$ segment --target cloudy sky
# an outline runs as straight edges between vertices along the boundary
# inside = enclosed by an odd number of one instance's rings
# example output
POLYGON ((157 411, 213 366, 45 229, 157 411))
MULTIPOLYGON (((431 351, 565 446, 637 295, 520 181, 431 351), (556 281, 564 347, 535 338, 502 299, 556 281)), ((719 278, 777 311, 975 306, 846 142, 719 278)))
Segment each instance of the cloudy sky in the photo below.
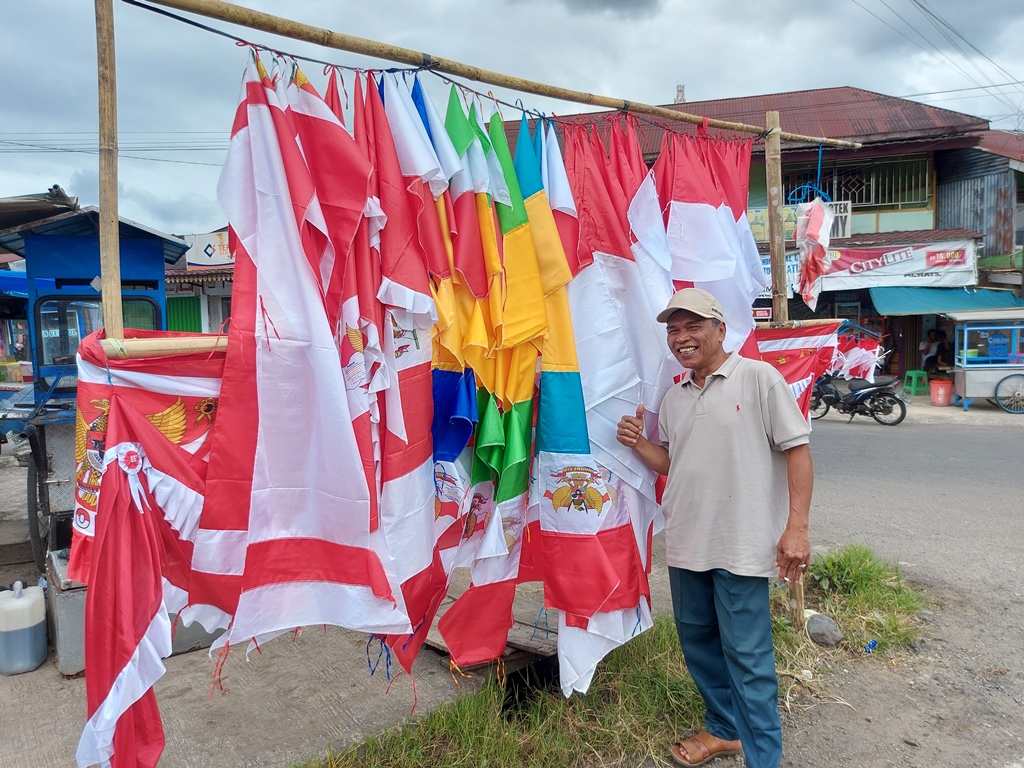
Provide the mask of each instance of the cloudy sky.
MULTIPOLYGON (((593 93, 655 104, 671 103, 680 83, 690 101, 849 85, 916 100, 988 118, 994 128, 1024 129, 1024 52, 1024 4, 1019 0, 716 0, 701 3, 684 0, 296 0, 243 0, 240 4, 321 27, 426 52, 476 66, 593 93)), ((184 234, 209 231, 225 224, 215 193, 247 53, 230 40, 115 0, 120 159, 120 215, 166 232, 184 234)), ((82 0, 0 1, 0 57, 6 74, 0 88, 0 197, 43 192, 56 183, 88 205, 98 200, 96 63, 93 3, 82 0)), ((238 36, 294 54, 348 66, 381 67, 382 62, 192 17, 238 36)), ((524 95, 525 106, 565 115, 583 108, 524 95)), ((302 65, 318 89, 326 82, 319 65, 302 65)), ((518 95, 502 93, 512 103, 518 95)))

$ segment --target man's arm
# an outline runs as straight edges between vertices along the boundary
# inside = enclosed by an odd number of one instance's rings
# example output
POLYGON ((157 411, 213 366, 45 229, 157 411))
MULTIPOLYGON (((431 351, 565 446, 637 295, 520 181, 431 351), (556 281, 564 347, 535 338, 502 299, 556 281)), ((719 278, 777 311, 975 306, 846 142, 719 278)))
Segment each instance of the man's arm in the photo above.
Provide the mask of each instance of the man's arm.
POLYGON ((667 475, 669 468, 669 454, 667 449, 661 445, 650 442, 644 435, 644 406, 642 402, 638 407, 635 416, 625 416, 619 421, 616 437, 619 442, 633 449, 636 454, 642 459, 649 469, 659 474, 667 475))
POLYGON ((776 565, 779 569, 779 578, 788 581, 799 581, 809 564, 811 555, 808 533, 810 503, 813 487, 813 463, 809 445, 804 444, 785 451, 790 503, 789 515, 786 527, 777 545, 776 565))

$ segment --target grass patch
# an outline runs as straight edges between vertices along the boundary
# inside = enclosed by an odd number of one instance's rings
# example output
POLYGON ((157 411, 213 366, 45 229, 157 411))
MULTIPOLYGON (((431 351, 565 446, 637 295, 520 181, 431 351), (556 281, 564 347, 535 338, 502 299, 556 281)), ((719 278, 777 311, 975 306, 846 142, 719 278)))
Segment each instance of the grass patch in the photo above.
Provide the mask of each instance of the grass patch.
MULTIPOLYGON (((658 764, 667 764, 667 746, 672 737, 701 727, 704 708, 684 665, 671 616, 656 616, 655 627, 609 655, 602 663, 587 694, 566 700, 556 686, 545 688, 518 686, 512 677, 504 690, 494 683, 351 748, 306 764, 303 768, 486 768, 636 765, 651 757, 658 764)), ((814 560, 810 569, 805 598, 807 606, 834 618, 847 637, 837 648, 826 649, 813 644, 804 632, 794 630, 786 618, 787 600, 784 588, 773 590, 773 629, 780 680, 780 698, 787 707, 811 704, 819 694, 818 675, 836 663, 848 663, 852 655, 863 657, 863 647, 871 638, 879 641, 875 656, 893 657, 913 642, 920 630, 913 616, 928 602, 907 586, 895 568, 879 561, 866 547, 847 547, 814 560)))

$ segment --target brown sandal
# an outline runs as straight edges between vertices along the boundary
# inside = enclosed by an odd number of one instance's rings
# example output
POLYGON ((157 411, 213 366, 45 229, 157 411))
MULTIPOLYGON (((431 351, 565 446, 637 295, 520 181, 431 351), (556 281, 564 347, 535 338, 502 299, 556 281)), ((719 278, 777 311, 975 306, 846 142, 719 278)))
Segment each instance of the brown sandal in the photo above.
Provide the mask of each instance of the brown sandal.
POLYGON ((676 763, 683 766, 701 766, 716 758, 736 755, 742 752, 740 741, 726 741, 709 734, 706 730, 671 745, 670 754, 676 763), (690 757, 699 755, 699 760, 691 761, 690 757))

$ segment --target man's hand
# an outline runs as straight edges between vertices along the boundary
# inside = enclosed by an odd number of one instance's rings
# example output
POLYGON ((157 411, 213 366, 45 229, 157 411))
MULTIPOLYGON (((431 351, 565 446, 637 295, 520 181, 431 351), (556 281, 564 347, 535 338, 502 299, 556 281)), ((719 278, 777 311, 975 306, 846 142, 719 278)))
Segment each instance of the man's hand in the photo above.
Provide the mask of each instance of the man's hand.
POLYGON ((799 582, 809 566, 811 558, 811 552, 807 530, 787 527, 778 542, 775 565, 779 568, 779 579, 788 582, 799 582))
POLYGON ((618 424, 616 436, 618 441, 625 446, 632 448, 636 448, 640 440, 644 439, 644 418, 645 408, 642 402, 637 408, 635 416, 623 416, 618 424))
POLYGON ((616 439, 622 444, 632 449, 643 460, 647 467, 659 474, 667 475, 670 462, 668 450, 664 446, 650 442, 645 435, 645 407, 642 403, 637 407, 635 416, 623 416, 617 426, 616 439))

